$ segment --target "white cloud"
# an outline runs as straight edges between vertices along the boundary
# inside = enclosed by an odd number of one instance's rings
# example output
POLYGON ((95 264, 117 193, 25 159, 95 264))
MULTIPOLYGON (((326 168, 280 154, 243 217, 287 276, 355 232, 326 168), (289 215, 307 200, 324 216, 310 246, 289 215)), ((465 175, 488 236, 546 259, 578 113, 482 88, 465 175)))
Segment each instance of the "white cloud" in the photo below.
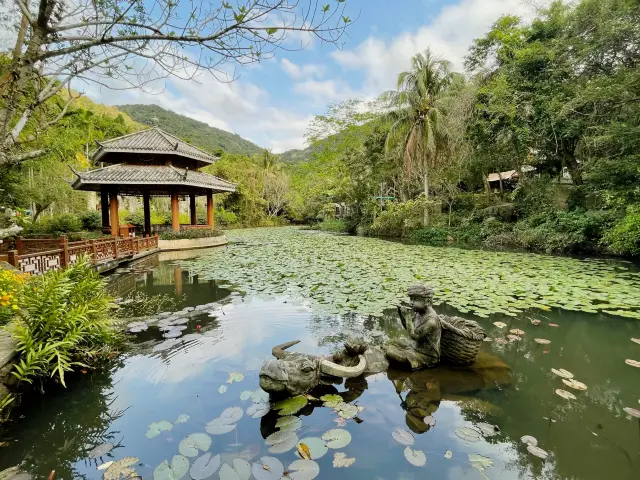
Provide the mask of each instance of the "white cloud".
POLYGON ((356 94, 345 82, 338 80, 315 80, 311 79, 295 83, 293 88, 294 92, 308 96, 318 105, 324 106, 328 103, 334 102, 351 98, 356 94))
POLYGON ((324 68, 322 65, 310 64, 300 66, 294 63, 286 58, 281 59, 281 65, 283 69, 288 75, 294 79, 310 78, 315 77, 321 77, 324 73, 324 68))
POLYGON ((384 91, 394 88, 397 74, 409 67, 411 57, 429 47, 435 53, 453 62, 456 69, 462 69, 463 58, 474 39, 483 35, 500 16, 506 14, 514 14, 527 18, 531 17, 534 11, 529 0, 463 0, 455 4, 444 7, 431 23, 420 28, 414 32, 405 32, 388 41, 381 40, 378 36, 370 36, 354 49, 334 52, 332 56, 340 65, 349 70, 364 70, 365 79, 360 91, 362 96, 375 96, 384 91))

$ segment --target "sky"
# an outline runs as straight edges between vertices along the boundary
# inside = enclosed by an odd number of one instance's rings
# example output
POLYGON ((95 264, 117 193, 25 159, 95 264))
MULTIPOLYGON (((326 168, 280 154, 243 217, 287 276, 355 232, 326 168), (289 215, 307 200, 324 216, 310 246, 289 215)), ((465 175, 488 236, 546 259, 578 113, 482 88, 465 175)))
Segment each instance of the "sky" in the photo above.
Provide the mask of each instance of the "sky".
POLYGON ((276 153, 305 146, 304 134, 313 115, 325 113, 327 104, 352 98, 371 99, 394 87, 397 74, 407 69, 412 56, 428 47, 437 54, 451 61, 456 69, 462 70, 463 58, 473 40, 483 35, 502 14, 512 14, 531 19, 534 13, 533 0, 348 0, 347 13, 355 21, 348 30, 341 48, 314 40, 303 50, 291 51, 279 50, 275 57, 250 67, 240 67, 235 71, 239 78, 231 83, 221 83, 208 74, 199 75, 197 82, 172 79, 164 81, 159 94, 148 94, 141 91, 112 91, 92 85, 73 85, 95 101, 112 105, 136 103, 154 104, 239 135, 276 153))

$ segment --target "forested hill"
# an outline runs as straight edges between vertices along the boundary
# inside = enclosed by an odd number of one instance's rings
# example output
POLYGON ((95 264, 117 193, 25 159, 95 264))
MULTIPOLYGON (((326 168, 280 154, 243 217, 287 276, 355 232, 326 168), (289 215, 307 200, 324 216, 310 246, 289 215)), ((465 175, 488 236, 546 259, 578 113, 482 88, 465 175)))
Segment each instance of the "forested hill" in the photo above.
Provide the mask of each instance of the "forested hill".
POLYGON ((217 152, 221 150, 228 153, 251 155, 261 152, 262 148, 236 134, 212 127, 207 124, 165 109, 156 105, 147 105, 135 104, 133 105, 121 105, 117 107, 138 122, 151 126, 155 124, 153 119, 157 119, 157 126, 163 130, 210 152, 217 152))

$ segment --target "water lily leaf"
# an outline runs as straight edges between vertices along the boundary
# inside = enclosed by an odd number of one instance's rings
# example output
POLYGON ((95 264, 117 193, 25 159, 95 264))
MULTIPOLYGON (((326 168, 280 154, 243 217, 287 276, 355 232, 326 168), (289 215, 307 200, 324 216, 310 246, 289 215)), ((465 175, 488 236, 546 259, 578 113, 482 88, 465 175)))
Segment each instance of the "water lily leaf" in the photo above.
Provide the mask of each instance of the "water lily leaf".
POLYGON ((342 402, 335 407, 336 412, 343 418, 348 419, 354 418, 360 411, 358 407, 354 405, 348 403, 342 402))
POLYGON ((293 434, 285 440, 279 443, 275 444, 269 448, 269 452, 275 454, 279 454, 287 452, 294 448, 298 444, 299 440, 298 435, 294 432, 290 432, 293 434))
POLYGON ((528 452, 542 459, 546 459, 548 457, 548 453, 544 450, 540 448, 537 446, 529 444, 527 447, 528 452))
POLYGON ((509 341, 520 341, 521 339, 521 337, 517 335, 512 334, 508 334, 510 335, 507 335, 507 339, 509 339, 509 341))
POLYGON ((181 455, 175 455, 172 460, 171 465, 166 459, 161 464, 157 466, 153 473, 153 480, 178 480, 182 479, 189 469, 189 459, 181 455))
POLYGON ((587 386, 585 384, 574 379, 568 379, 562 378, 563 383, 568 386, 568 387, 573 389, 582 391, 587 390, 587 386))
POLYGON ((509 343, 506 339, 502 338, 496 338, 495 337, 494 342, 500 344, 505 344, 509 343))
POLYGON ((521 442, 526 443, 524 444, 530 445, 537 446, 538 442, 536 438, 532 436, 528 435, 527 435, 520 437, 521 442))
POLYGON ((408 445, 404 451, 404 455, 407 460, 413 465, 417 467, 423 467, 426 463, 426 457, 423 451, 411 449, 408 445))
POLYGON ((240 395, 240 399, 243 401, 250 399, 254 392, 251 390, 246 390, 248 391, 243 391, 240 395))
POLYGON ((391 434, 394 440, 402 445, 412 445, 415 443, 415 439, 412 433, 407 430, 400 428, 396 428, 391 434))
POLYGON ((220 466, 221 461, 221 457, 219 454, 212 457, 212 452, 207 452, 194 461, 189 471, 190 476, 194 480, 203 480, 213 475, 217 471, 220 466))
POLYGON ((556 389, 555 392, 558 395, 568 400, 575 400, 577 397, 571 393, 565 390, 561 389, 556 389))
POLYGON ((549 323, 548 325, 551 327, 559 327, 559 325, 554 323, 549 323))
POLYGON ((149 425, 148 430, 145 434, 146 437, 151 439, 159 435, 163 431, 171 431, 173 427, 173 424, 167 421, 161 421, 159 422, 154 422, 149 425))
POLYGON ((230 372, 228 378, 227 383, 231 384, 234 382, 240 382, 244 380, 244 376, 242 373, 238 372, 230 372))
POLYGON ((531 324, 535 326, 539 326, 542 322, 541 320, 537 319, 532 319, 531 322, 531 324))
POLYGON ((326 444, 322 439, 315 437, 307 437, 302 439, 301 439, 298 445, 305 444, 309 451, 311 456, 311 459, 315 460, 320 458, 324 456, 327 452, 328 448, 326 444))
POLYGON ((90 458, 98 458, 103 456, 107 454, 113 450, 114 446, 112 443, 104 443, 97 446, 88 452, 87 457, 90 458))
POLYGON ((444 454, 444 458, 447 459, 451 459, 453 456, 453 452, 450 450, 446 450, 444 454))
POLYGON ((631 416, 636 418, 640 418, 640 410, 629 407, 626 407, 622 409, 631 416))
POLYGON ((507 324, 503 322, 495 321, 497 322, 493 322, 493 325, 499 328, 503 328, 507 327, 507 324))
POLYGON ((321 439, 325 441, 327 446, 332 449, 340 449, 346 447, 350 443, 352 438, 350 433, 346 430, 342 429, 331 429, 322 435, 321 439))
POLYGON ((334 394, 330 394, 320 397, 320 399, 323 403, 324 406, 330 408, 334 408, 340 404, 343 403, 343 399, 340 395, 334 394))
POLYGON ((635 360, 631 359, 626 359, 625 362, 628 365, 638 368, 640 368, 640 361, 635 360))
POLYGON ((268 403, 269 401, 269 394, 263 390, 261 389, 257 389, 252 393, 251 398, 254 403, 268 403))
POLYGON ((541 338, 535 338, 534 341, 539 344, 546 345, 551 343, 551 341, 547 339, 541 338))
POLYGON ((478 423, 475 425, 482 433, 482 435, 487 436, 492 436, 497 434, 500 433, 500 430, 497 426, 486 423, 478 423))
POLYGON ((295 431, 299 429, 302 425, 302 421, 299 417, 293 416, 283 416, 285 417, 280 417, 277 421, 275 426, 281 430, 288 430, 295 431))
POLYGON ((284 473, 284 466, 280 460, 274 457, 265 456, 260 458, 260 460, 252 465, 251 473, 252 473, 256 480, 280 480, 284 473))
POLYGON ((189 420, 190 416, 185 414, 180 414, 174 423, 174 425, 176 424, 180 424, 185 423, 189 420))
POLYGON ((232 431, 236 428, 236 424, 225 425, 215 424, 210 422, 206 425, 205 430, 206 432, 212 435, 222 435, 228 433, 232 431))
POLYGON ((221 394, 225 393, 227 390, 228 389, 227 386, 223 385, 220 385, 219 389, 218 387, 218 392, 221 394))
POLYGON ((130 467, 140 460, 136 457, 123 457, 125 458, 113 462, 106 470, 103 476, 103 480, 118 480, 122 477, 128 478, 136 475, 135 470, 130 467))
POLYGON ((462 439, 469 442, 479 442, 482 438, 481 434, 477 431, 469 427, 459 427, 454 430, 454 432, 457 436, 462 439))
POLYGON ((356 458, 347 458, 345 453, 341 452, 335 452, 333 460, 333 468, 345 468, 349 467, 355 463, 356 458))
POLYGON ((631 341, 637 344, 640 344, 640 338, 631 338, 631 341))
POLYGON ((305 396, 297 396, 295 397, 288 398, 278 402, 274 405, 274 409, 279 411, 279 415, 283 416, 292 415, 298 412, 307 405, 308 401, 305 396))
POLYGON ((315 461, 311 460, 301 459, 303 460, 297 460, 291 463, 288 467, 288 478, 295 480, 311 480, 315 478, 319 475, 320 471, 320 467, 315 461))
POLYGON ((285 430, 278 430, 267 437, 265 440, 266 445, 274 445, 285 441, 292 436, 296 435, 295 431, 285 430))
POLYGON ((574 376, 572 373, 564 369, 557 369, 553 368, 552 367, 551 372, 560 377, 568 379, 572 379, 574 376))
MULTIPOLYGON (((97 468, 99 471, 108 469, 114 462, 115 461, 108 461, 98 466, 97 468)), ((12 480, 15 480, 15 477, 12 477, 12 480)))
POLYGON ((484 471, 487 468, 493 467, 493 460, 489 457, 484 456, 477 454, 469 454, 468 457, 469 461, 473 467, 480 471, 484 471))
POLYGON ((246 411, 247 415, 253 418, 260 418, 266 415, 270 410, 270 404, 266 403, 256 403, 248 407, 246 411))
POLYGON ((525 334, 525 332, 523 330, 515 328, 510 330, 510 333, 520 336, 525 334))
POLYGON ((431 415, 426 415, 428 416, 424 417, 423 422, 428 426, 432 428, 436 426, 436 418, 431 415))
POLYGON ((251 476, 251 466, 249 462, 241 458, 234 458, 232 461, 233 466, 226 463, 222 464, 219 472, 219 476, 220 480, 248 480, 251 476))
POLYGON ((179 449, 180 454, 189 457, 193 457, 198 456, 199 450, 206 451, 211 447, 211 437, 204 433, 193 433, 182 440, 179 445, 179 449))

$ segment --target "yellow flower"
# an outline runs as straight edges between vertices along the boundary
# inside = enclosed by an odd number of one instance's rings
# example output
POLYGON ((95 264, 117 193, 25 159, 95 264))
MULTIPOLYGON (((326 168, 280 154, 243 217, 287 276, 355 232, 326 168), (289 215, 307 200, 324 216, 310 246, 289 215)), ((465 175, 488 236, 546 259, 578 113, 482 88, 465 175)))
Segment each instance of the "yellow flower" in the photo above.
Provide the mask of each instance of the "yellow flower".
POLYGON ((12 305, 12 309, 15 310, 19 309, 18 308, 18 306, 19 305, 16 304, 12 305))

